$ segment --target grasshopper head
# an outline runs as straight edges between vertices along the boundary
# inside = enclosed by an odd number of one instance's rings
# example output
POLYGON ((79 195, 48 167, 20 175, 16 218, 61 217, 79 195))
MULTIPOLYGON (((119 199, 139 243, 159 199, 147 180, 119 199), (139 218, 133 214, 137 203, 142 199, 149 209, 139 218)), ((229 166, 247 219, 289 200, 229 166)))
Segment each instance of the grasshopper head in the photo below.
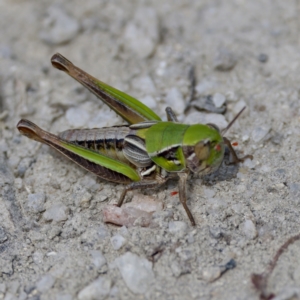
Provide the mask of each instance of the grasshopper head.
POLYGON ((191 126, 186 132, 184 137, 184 141, 183 150, 186 162, 186 166, 194 173, 198 173, 204 175, 212 172, 218 168, 222 162, 224 155, 225 148, 222 136, 217 126, 210 124, 204 125, 200 124, 196 124, 191 126))

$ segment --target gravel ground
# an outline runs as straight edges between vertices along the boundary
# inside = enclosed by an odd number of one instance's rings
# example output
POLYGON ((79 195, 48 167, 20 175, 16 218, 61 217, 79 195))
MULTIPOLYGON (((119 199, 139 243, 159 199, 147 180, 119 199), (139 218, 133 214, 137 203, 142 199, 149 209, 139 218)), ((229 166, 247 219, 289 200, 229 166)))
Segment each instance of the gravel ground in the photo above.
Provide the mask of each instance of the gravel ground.
MULTIPOLYGON (((217 1, 201 0, 162 2, 164 1, 46 0, 42 1, 0 0, 0 290, 0 299, 260 299, 251 281, 251 273, 263 273, 279 247, 290 237, 299 233, 300 181, 299 177, 300 145, 300 111, 299 88, 300 76, 299 1, 217 1), (29 119, 45 129, 55 133, 71 128, 88 128, 110 126, 124 122, 75 81, 51 67, 50 58, 57 51, 94 76, 140 99, 164 118, 164 107, 171 105, 183 122, 200 122, 213 121, 224 127, 245 104, 248 108, 226 135, 240 144, 235 148, 241 154, 253 154, 254 160, 241 163, 238 169, 229 169, 224 177, 216 176, 214 180, 191 179, 188 186, 189 194, 188 203, 197 223, 197 227, 192 227, 178 199, 176 182, 170 182, 157 190, 144 192, 164 204, 164 209, 154 214, 150 227, 133 226, 126 228, 104 223, 102 210, 110 204, 116 203, 123 187, 102 181, 63 158, 50 149, 20 135, 15 126, 21 118, 29 119), (224 116, 199 112, 192 104, 187 113, 183 113, 191 96, 191 81, 189 75, 194 67, 196 80, 194 99, 209 98, 219 106, 226 100, 227 110, 224 116)), ((300 242, 295 242, 281 257, 269 281, 268 290, 276 295, 276 299, 300 299, 300 242)), ((137 191, 130 194, 142 200, 144 193, 137 191)))

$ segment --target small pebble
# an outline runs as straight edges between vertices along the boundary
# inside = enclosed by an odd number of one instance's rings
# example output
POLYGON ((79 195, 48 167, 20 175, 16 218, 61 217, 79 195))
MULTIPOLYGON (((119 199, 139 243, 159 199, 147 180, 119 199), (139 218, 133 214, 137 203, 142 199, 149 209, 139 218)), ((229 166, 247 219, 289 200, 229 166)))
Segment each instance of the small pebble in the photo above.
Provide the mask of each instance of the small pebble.
POLYGON ((169 231, 173 234, 181 238, 181 237, 185 236, 185 235, 187 231, 187 227, 188 227, 186 223, 182 221, 171 221, 173 222, 169 222, 169 231))
POLYGON ((54 5, 49 7, 47 12, 48 14, 47 18, 43 21, 43 28, 40 34, 40 38, 45 42, 49 44, 56 44, 54 45, 65 43, 71 41, 78 34, 80 27, 78 21, 74 18, 68 16, 64 10, 60 7, 54 5))
POLYGON ((6 234, 4 229, 0 226, 0 244, 5 242, 8 238, 6 234))
POLYGON ((90 119, 90 114, 85 110, 81 107, 70 107, 66 112, 66 118, 69 124, 74 127, 77 128, 82 127, 87 124, 87 123, 90 119))
POLYGON ((126 241, 126 240, 123 236, 119 235, 114 235, 110 240, 113 248, 114 250, 118 250, 123 247, 126 241))
POLYGON ((103 221, 107 223, 112 223, 118 225, 129 227, 134 226, 135 222, 139 219, 140 220, 139 225, 145 227, 149 226, 152 219, 152 214, 133 207, 119 207, 111 205, 112 206, 107 206, 102 210, 103 216, 103 221))
POLYGON ((176 87, 172 87, 168 92, 165 99, 167 106, 170 106, 173 110, 174 112, 178 114, 182 114, 185 108, 185 102, 181 92, 176 87))
POLYGON ((150 76, 143 76, 141 77, 136 77, 132 82, 132 86, 136 89, 140 91, 145 95, 149 94, 153 94, 156 92, 156 88, 153 81, 150 76))
POLYGON ((146 95, 146 96, 141 98, 140 101, 151 109, 153 109, 153 110, 157 107, 157 103, 155 99, 151 96, 150 95, 146 95))
POLYGON ((220 239, 223 236, 222 231, 220 228, 216 227, 210 227, 209 230, 210 235, 214 238, 216 239, 220 239))
POLYGON ((18 166, 18 167, 17 171, 19 176, 22 177, 23 177, 28 168, 30 167, 33 162, 33 160, 34 159, 26 157, 28 158, 23 158, 20 162, 18 166))
POLYGON ((300 184, 298 183, 291 183, 289 184, 289 188, 290 194, 294 197, 298 197, 300 194, 300 184))
POLYGON ((160 211, 163 209, 163 203, 155 198, 155 197, 138 194, 136 194, 132 199, 132 201, 124 204, 124 207, 131 207, 150 213, 160 211))
POLYGON ((139 7, 136 11, 133 19, 129 22, 125 28, 124 39, 124 44, 125 48, 129 48, 134 52, 141 58, 146 58, 152 55, 154 51, 159 40, 159 24, 158 17, 156 12, 153 8, 149 7, 139 7))
POLYGON ((250 169, 254 169, 256 166, 256 161, 247 158, 243 163, 244 166, 250 169))
POLYGON ((261 53, 260 55, 259 53, 258 60, 263 63, 264 63, 268 61, 268 55, 263 53, 261 53))
POLYGON ((222 274, 222 271, 220 267, 213 267, 205 269, 202 272, 202 279, 208 282, 212 282, 219 278, 222 274))
POLYGON ((115 262, 128 288, 134 293, 139 294, 143 294, 149 289, 152 284, 154 280, 154 274, 152 270, 152 264, 145 258, 140 257, 130 252, 128 252, 116 259, 115 262))
POLYGON ((263 140, 266 135, 267 135, 271 128, 268 126, 259 126, 255 128, 252 132, 252 137, 253 141, 257 143, 263 140))
POLYGON ((38 193, 34 194, 29 194, 28 197, 28 201, 27 206, 29 210, 35 213, 39 213, 44 211, 45 210, 44 206, 46 198, 45 194, 43 193, 38 193))
POLYGON ((99 277, 83 289, 78 293, 78 299, 81 300, 98 300, 106 299, 106 298, 110 292, 112 283, 110 278, 103 277, 99 277))
POLYGON ((216 70, 223 71, 228 71, 232 69, 233 69, 237 62, 237 58, 235 54, 227 49, 223 49, 225 48, 219 50, 214 60, 214 67, 216 70))
POLYGON ((194 111, 185 117, 184 123, 189 124, 206 124, 211 123, 216 125, 221 129, 226 128, 228 124, 228 123, 225 118, 224 115, 212 113, 207 114, 202 112, 194 111))
POLYGON ((249 220, 245 220, 243 227, 243 229, 245 236, 249 239, 255 239, 257 236, 257 231, 255 225, 252 220, 248 219, 249 220))
POLYGON ((43 293, 47 291, 53 286, 55 282, 55 278, 51 275, 49 274, 45 274, 36 284, 36 288, 39 292, 43 293))
POLYGON ((101 251, 97 250, 90 250, 89 252, 91 256, 91 260, 95 267, 99 270, 106 264, 106 260, 104 256, 101 251))
POLYGON ((59 222, 64 221, 68 219, 68 213, 69 209, 64 205, 59 203, 60 204, 56 204, 47 209, 43 215, 43 216, 46 221, 50 221, 59 222))
POLYGON ((219 93, 215 93, 217 94, 214 94, 212 98, 214 105, 218 108, 222 107, 226 100, 225 96, 219 93))

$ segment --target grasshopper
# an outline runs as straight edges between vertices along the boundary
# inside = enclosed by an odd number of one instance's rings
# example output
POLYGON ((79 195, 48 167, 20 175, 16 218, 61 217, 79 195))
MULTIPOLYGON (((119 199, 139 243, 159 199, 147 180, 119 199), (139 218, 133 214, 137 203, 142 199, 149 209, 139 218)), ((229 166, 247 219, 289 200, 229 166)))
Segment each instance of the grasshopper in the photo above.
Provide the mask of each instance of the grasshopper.
POLYGON ((188 125, 179 123, 175 114, 170 107, 166 107, 167 121, 163 121, 149 108, 136 99, 98 80, 77 67, 62 55, 57 53, 51 59, 53 67, 65 72, 87 88, 130 124, 128 125, 114 126, 109 128, 89 129, 79 129, 67 130, 57 135, 46 132, 30 121, 23 119, 17 124, 17 128, 21 133, 29 138, 48 145, 87 170, 106 180, 126 185, 119 199, 118 206, 121 206, 128 191, 139 189, 151 188, 161 185, 171 178, 179 178, 179 198, 192 224, 195 225, 195 221, 187 205, 186 184, 189 173, 195 173, 205 175, 213 172, 218 169, 224 158, 225 146, 232 154, 232 163, 237 163, 253 156, 249 155, 242 158, 238 158, 228 139, 222 136, 240 115, 244 111, 245 106, 222 132, 213 124, 202 124, 188 125))

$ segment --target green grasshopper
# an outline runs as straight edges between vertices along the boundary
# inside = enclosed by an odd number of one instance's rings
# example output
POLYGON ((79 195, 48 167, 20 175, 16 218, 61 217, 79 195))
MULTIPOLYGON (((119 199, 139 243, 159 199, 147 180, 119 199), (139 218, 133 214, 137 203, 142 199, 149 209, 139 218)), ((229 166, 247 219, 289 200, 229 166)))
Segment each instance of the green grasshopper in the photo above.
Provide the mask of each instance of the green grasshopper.
POLYGON ((52 147, 85 169, 106 180, 126 185, 119 199, 118 206, 122 205, 127 192, 135 189, 156 187, 173 178, 179 178, 179 198, 192 224, 195 225, 195 221, 187 205, 186 184, 189 173, 195 173, 205 175, 213 172, 218 169, 224 158, 225 147, 227 146, 233 157, 232 163, 237 163, 253 156, 248 155, 242 158, 238 158, 228 139, 222 136, 245 109, 245 106, 222 132, 213 124, 202 124, 188 125, 179 123, 176 116, 170 107, 166 107, 167 122, 163 121, 149 108, 136 99, 98 80, 74 65, 60 54, 55 54, 51 59, 52 65, 56 68, 65 72, 91 91, 119 115, 130 124, 126 125, 95 129, 77 129, 64 131, 57 136, 43 130, 30 121, 23 119, 18 122, 17 127, 21 134, 52 147))

